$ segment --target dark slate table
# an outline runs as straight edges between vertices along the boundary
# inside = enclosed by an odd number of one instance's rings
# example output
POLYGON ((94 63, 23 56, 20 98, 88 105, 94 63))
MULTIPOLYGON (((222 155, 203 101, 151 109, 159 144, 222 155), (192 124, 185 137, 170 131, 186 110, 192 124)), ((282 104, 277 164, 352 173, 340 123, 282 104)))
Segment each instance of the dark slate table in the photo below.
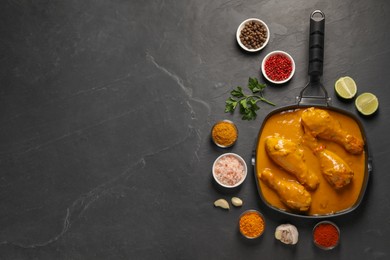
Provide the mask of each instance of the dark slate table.
POLYGON ((0 10, 0 247, 0 259, 330 259, 389 259, 390 245, 387 235, 390 231, 389 116, 390 4, 387 0, 369 1, 154 1, 41 1, 21 1, 11 0, 2 2, 0 10), (275 108, 263 103, 255 121, 242 121, 238 113, 224 114, 224 103, 232 89, 238 85, 245 85, 249 77, 260 77, 259 63, 268 52, 279 49, 289 52, 295 59, 297 69, 293 79, 284 86, 268 85, 264 95, 279 107, 296 103, 295 99, 307 81, 309 15, 317 8, 326 14, 325 59, 323 82, 330 94, 333 106, 352 112, 360 118, 365 128, 374 165, 366 194, 360 206, 354 212, 332 219, 341 228, 341 245, 333 251, 321 251, 312 244, 311 231, 317 220, 290 217, 268 209, 258 196, 252 167, 247 179, 240 189, 229 193, 221 191, 211 180, 211 166, 216 157, 227 151, 238 153, 250 164, 251 154, 264 117, 275 108), (376 114, 368 118, 358 115, 353 102, 339 101, 333 90, 335 80, 347 74, 357 81, 359 93, 372 92, 379 97, 380 107, 376 114), (259 53, 250 55, 239 48, 235 39, 236 28, 245 18, 258 17, 269 23, 271 38, 267 47, 259 53), (246 209, 259 209, 265 216, 267 224, 264 236, 256 241, 246 241, 238 234, 237 217, 246 209), (237 123, 240 134, 238 143, 229 150, 218 149, 210 141, 210 128, 219 119, 230 119, 237 123), (301 233, 297 246, 287 246, 274 239, 274 231, 277 225, 288 222, 296 225, 301 233), (213 200, 238 196, 244 200, 244 206, 226 211, 213 207, 213 200))

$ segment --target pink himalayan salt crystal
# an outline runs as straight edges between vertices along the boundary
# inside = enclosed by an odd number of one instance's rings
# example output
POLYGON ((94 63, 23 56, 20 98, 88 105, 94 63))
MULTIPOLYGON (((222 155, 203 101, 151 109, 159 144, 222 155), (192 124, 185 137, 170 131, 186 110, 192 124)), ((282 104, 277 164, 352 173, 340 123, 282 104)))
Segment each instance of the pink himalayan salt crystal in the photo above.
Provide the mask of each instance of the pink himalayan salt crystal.
POLYGON ((243 179, 245 175, 245 171, 244 166, 241 161, 234 156, 232 155, 227 155, 222 157, 216 162, 214 170, 215 175, 219 182, 225 185, 229 186, 233 186, 239 182, 243 179))

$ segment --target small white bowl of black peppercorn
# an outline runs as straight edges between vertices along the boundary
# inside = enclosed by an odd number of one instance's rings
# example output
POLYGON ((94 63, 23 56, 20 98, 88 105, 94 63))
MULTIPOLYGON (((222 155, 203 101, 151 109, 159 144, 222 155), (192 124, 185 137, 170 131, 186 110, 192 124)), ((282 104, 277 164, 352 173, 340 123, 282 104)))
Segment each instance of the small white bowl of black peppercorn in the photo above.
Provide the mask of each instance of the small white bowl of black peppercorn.
POLYGON ((249 52, 255 52, 259 51, 264 48, 267 44, 269 40, 270 36, 270 32, 268 27, 266 23, 259 19, 255 18, 249 18, 241 23, 238 28, 236 34, 237 41, 241 48, 249 52))

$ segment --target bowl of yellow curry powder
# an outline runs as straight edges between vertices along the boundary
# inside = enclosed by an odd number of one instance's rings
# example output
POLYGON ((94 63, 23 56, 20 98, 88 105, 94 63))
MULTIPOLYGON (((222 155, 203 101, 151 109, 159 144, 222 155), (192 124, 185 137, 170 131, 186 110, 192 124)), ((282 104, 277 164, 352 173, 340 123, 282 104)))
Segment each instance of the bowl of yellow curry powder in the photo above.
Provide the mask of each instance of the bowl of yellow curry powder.
POLYGON ((213 127, 211 133, 212 140, 218 147, 225 148, 232 147, 230 146, 234 145, 237 140, 238 136, 238 130, 234 123, 232 121, 228 120, 224 120, 217 122, 213 127))
POLYGON ((247 210, 240 215, 239 222, 239 230, 242 235, 246 238, 250 239, 254 239, 259 237, 264 233, 265 229, 265 221, 263 216, 259 211, 255 210, 247 210))

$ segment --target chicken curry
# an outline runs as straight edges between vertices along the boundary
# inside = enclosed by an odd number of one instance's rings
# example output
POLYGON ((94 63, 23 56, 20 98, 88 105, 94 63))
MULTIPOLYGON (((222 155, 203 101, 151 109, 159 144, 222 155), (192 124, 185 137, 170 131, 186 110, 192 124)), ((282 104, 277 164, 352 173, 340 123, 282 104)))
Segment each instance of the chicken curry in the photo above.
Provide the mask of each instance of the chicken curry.
POLYGON ((256 155, 256 171, 258 180, 263 198, 271 205, 282 210, 310 215, 325 215, 332 214, 352 208, 358 200, 365 178, 365 154, 363 137, 359 126, 355 120, 341 113, 329 110, 314 108, 301 108, 275 114, 268 118, 259 137, 256 155))

